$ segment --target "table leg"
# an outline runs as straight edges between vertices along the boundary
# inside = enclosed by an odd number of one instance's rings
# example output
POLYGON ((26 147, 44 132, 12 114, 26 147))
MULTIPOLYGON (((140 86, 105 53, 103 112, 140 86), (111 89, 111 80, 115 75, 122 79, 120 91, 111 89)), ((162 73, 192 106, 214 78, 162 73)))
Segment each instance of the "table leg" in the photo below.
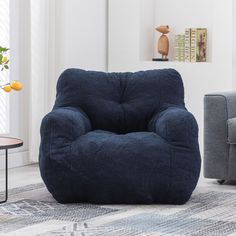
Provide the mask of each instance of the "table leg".
POLYGON ((8 149, 6 149, 5 152, 5 199, 4 201, 0 201, 0 204, 3 203, 7 202, 8 196, 8 149))

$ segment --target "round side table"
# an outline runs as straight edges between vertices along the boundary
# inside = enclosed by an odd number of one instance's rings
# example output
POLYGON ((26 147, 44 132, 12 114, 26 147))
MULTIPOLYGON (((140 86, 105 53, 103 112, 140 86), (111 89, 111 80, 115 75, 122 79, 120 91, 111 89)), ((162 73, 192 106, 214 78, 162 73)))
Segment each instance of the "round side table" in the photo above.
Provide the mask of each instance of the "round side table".
POLYGON ((23 145, 23 141, 19 139, 7 137, 0 137, 0 150, 5 150, 5 190, 5 199, 4 201, 0 201, 0 204, 6 202, 8 198, 8 150, 11 149, 19 147, 23 145))

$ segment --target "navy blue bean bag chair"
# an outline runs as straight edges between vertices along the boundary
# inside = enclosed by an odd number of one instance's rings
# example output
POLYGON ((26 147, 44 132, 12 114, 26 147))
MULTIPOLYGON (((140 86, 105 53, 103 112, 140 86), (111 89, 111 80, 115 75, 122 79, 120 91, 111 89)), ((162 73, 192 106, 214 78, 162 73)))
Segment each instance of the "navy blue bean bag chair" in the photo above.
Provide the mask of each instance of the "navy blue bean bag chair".
POLYGON ((198 142, 198 127, 193 115, 186 110, 184 103, 184 90, 181 77, 178 72, 172 69, 143 71, 135 73, 110 73, 87 71, 76 69, 68 69, 60 76, 57 86, 57 95, 55 105, 52 111, 44 117, 41 127, 41 142, 39 159, 41 175, 48 189, 55 199, 61 203, 84 202, 107 204, 121 203, 134 204, 140 203, 145 204, 159 203, 172 204, 183 204, 188 201, 197 183, 199 176, 201 161, 198 142))

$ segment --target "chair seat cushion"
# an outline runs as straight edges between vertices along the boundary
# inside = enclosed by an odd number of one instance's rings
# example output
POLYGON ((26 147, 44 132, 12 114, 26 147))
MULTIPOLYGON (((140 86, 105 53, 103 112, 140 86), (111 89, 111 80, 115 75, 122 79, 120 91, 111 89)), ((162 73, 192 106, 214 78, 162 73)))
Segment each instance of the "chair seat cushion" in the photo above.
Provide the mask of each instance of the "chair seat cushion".
MULTIPOLYGON (((58 189, 51 189, 54 198, 60 202, 75 202, 110 203, 169 203, 182 204, 188 200, 192 192, 192 187, 195 183, 194 176, 196 175, 192 170, 195 164, 192 160, 190 155, 184 156, 185 151, 177 148, 171 145, 157 134, 152 132, 135 132, 121 135, 106 131, 96 130, 81 136, 71 144, 71 155, 59 155, 52 161, 53 169, 53 173, 47 173, 47 176, 55 177, 60 176, 59 184, 52 184, 52 188, 58 187, 58 189)), ((58 150, 50 150, 55 153, 58 150)), ((69 150, 65 145, 65 150, 69 150)))

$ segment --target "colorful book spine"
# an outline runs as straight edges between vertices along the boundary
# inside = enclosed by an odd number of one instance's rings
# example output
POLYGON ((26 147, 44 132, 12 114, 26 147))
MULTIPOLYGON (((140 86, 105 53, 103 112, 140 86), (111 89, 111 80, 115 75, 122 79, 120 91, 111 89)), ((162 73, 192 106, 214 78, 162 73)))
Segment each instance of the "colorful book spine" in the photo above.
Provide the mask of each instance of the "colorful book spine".
POLYGON ((195 28, 191 28, 191 47, 190 54, 191 60, 189 61, 194 62, 196 62, 196 43, 197 39, 195 38, 197 38, 196 33, 197 35, 197 29, 195 28))
POLYGON ((181 62, 183 62, 185 59, 185 35, 175 35, 175 60, 181 62))
POLYGON ((178 61, 179 61, 179 35, 175 35, 175 60, 178 61))
POLYGON ((206 58, 207 38, 207 29, 205 28, 195 28, 191 29, 191 62, 206 62, 206 58))
POLYGON ((206 62, 206 58, 207 42, 207 29, 205 28, 200 28, 198 29, 197 30, 197 36, 196 53, 196 61, 199 62, 206 62))
POLYGON ((185 31, 185 62, 190 62, 191 60, 191 28, 186 28, 185 31))

